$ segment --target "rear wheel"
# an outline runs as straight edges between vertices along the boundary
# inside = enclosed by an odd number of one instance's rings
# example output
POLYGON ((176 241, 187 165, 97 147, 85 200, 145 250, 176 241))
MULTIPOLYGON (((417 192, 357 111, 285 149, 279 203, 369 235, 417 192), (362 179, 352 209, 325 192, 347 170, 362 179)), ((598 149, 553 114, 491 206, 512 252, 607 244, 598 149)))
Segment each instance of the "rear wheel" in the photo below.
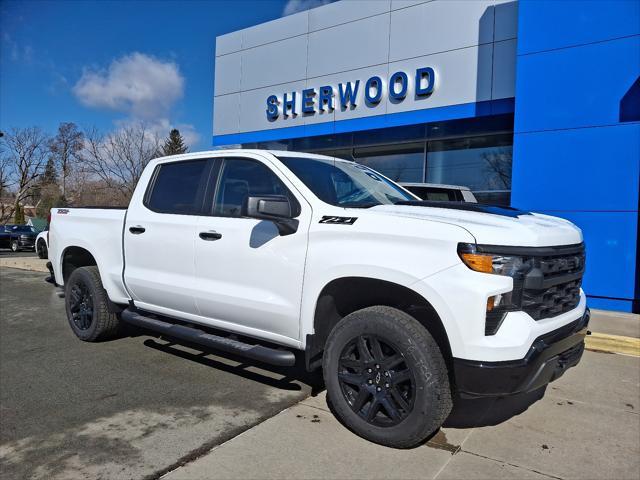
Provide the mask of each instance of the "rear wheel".
POLYGON ((82 340, 91 342, 111 338, 117 335, 120 322, 116 314, 109 312, 107 294, 103 287, 97 266, 75 268, 66 283, 65 294, 65 303, 68 321, 75 335, 82 340))
POLYGON ((48 250, 46 244, 44 240, 40 240, 37 245, 36 248, 37 253, 39 258, 42 259, 47 259, 48 257, 48 250))
POLYGON ((328 396, 335 413, 343 423, 359 435, 371 441, 391 447, 404 448, 415 446, 423 441, 440 427, 450 412, 452 404, 447 368, 441 353, 435 341, 426 329, 410 315, 391 307, 375 306, 356 311, 342 319, 329 335, 323 360, 323 367, 328 396))

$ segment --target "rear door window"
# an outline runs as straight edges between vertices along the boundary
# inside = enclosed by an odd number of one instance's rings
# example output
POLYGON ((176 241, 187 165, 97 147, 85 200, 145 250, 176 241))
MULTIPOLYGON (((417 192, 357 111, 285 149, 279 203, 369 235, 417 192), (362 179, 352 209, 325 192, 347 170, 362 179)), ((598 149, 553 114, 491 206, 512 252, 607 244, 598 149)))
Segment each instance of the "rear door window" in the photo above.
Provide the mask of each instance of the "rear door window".
POLYGON ((152 188, 148 195, 144 205, 151 210, 160 213, 192 215, 202 214, 203 191, 205 186, 209 169, 207 168, 208 162, 207 158, 197 160, 162 164, 157 167, 152 184, 152 188))

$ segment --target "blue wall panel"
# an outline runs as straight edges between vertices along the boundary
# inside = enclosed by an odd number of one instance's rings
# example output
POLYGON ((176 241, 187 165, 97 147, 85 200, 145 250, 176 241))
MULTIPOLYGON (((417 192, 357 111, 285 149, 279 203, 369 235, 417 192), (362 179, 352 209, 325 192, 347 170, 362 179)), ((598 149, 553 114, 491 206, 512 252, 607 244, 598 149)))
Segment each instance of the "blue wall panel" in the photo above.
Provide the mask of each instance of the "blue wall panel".
POLYGON ((583 285, 592 306, 629 311, 639 309, 638 240, 638 214, 640 178, 640 107, 638 103, 640 82, 640 1, 538 1, 522 0, 519 9, 519 22, 512 190, 512 204, 517 207, 545 212, 571 220, 582 229, 588 251, 587 270, 583 285))
POLYGON ((598 125, 609 125, 618 123, 620 119, 621 102, 640 74, 640 35, 606 42, 518 57, 517 67, 516 95, 518 107, 524 114, 515 116, 515 132, 584 127, 598 125), (526 94, 520 95, 523 90, 526 94))
POLYGON ((636 0, 569 0, 524 0, 519 3, 518 54, 523 54, 584 44, 632 35, 640 33, 640 2, 636 0))
POLYGON ((529 133, 516 135, 516 153, 513 165, 512 192, 512 205, 526 210, 563 211, 609 211, 614 210, 637 211, 638 204, 640 169, 640 122, 624 125, 529 133))
POLYGON ((585 243, 587 248, 587 266, 584 281, 584 289, 587 294, 605 297, 633 299, 634 295, 636 260, 636 235, 638 224, 638 212, 557 212, 552 214, 564 218, 574 223, 582 229, 585 243))

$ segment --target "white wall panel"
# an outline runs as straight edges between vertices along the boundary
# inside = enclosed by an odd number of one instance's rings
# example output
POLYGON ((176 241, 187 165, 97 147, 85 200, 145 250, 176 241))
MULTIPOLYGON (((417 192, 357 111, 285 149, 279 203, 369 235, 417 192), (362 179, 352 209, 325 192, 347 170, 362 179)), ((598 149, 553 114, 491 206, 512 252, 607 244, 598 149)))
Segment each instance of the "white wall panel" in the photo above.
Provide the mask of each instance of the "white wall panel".
MULTIPOLYGON (((387 93, 386 89, 381 101, 376 105, 366 105, 364 98, 365 87, 365 83, 367 79, 373 76, 379 76, 386 85, 388 74, 388 69, 386 64, 378 66, 365 68, 351 71, 346 74, 342 73, 319 77, 314 78, 307 81, 307 87, 312 87, 316 88, 321 86, 328 85, 332 86, 334 90, 334 108, 333 116, 336 121, 385 114, 387 111, 386 107, 387 93), (357 107, 342 109, 340 105, 340 100, 338 84, 350 82, 355 85, 355 80, 360 80, 359 86, 356 97, 357 107)), ((319 123, 329 120, 332 116, 325 114, 319 115, 317 114, 313 117, 307 117, 305 123, 309 124, 314 123, 319 123)), ((282 126, 286 126, 286 122, 282 122, 282 126)))
POLYGON ((409 94, 402 102, 397 103, 387 102, 387 112, 392 113, 483 101, 491 100, 492 44, 484 45, 411 59, 393 63, 389 65, 390 73, 400 70, 408 73, 410 83, 409 94), (436 81, 434 91, 429 97, 417 97, 413 94, 415 81, 413 74, 416 69, 423 67, 433 67, 436 74, 436 81))
POLYGON ((242 30, 243 45, 243 49, 250 48, 261 45, 308 33, 308 11, 304 11, 284 17, 249 28, 242 30))
POLYGON ((214 135, 221 135, 237 133, 239 132, 239 105, 240 93, 230 94, 231 95, 218 96, 214 98, 214 106, 213 125, 214 135))
POLYGON ((493 25, 494 21, 492 1, 488 0, 449 0, 428 2, 404 9, 391 12, 390 61, 394 61, 492 42, 493 38, 493 25))
POLYGON ((301 90, 305 88, 305 81, 298 81, 276 86, 241 92, 240 97, 240 123, 239 127, 241 132, 252 131, 303 125, 305 120, 300 113, 301 103, 301 90), (282 115, 274 121, 269 121, 266 114, 266 100, 272 94, 277 96, 282 102, 284 92, 288 94, 293 91, 296 91, 296 116, 291 116, 283 122, 282 115))
POLYGON ((331 4, 219 37, 216 42, 214 117, 214 133, 218 135, 312 124, 511 97, 515 95, 515 74, 517 35, 517 2, 509 0, 349 0, 331 4), (334 112, 301 116, 301 91, 305 88, 317 88, 330 84, 334 89, 334 112), (266 98, 275 93, 282 100, 283 93, 297 92, 297 116, 269 121, 266 115, 266 98), (413 85, 416 67, 434 67, 437 75, 436 89, 429 98, 415 98, 413 85), (410 77, 409 95, 402 102, 394 103, 388 100, 388 76, 399 69, 410 77), (343 111, 339 102, 338 83, 360 80, 357 108, 343 111), (367 106, 363 100, 365 81, 373 75, 380 76, 385 84, 383 100, 375 106, 367 106))
POLYGON ((309 31, 311 32, 337 25, 350 22, 371 16, 389 12, 390 6, 390 0, 343 0, 339 2, 329 4, 321 8, 316 8, 309 10, 309 31))
POLYGON ((300 36, 242 51, 242 68, 241 91, 284 83, 293 81, 304 80, 306 76, 307 36, 300 36))
POLYGON ((434 1, 432 0, 392 0, 391 3, 391 10, 395 10, 408 7, 410 6, 414 6, 421 3, 425 3, 429 1, 434 1))
POLYGON ((309 34, 308 65, 308 77, 314 77, 370 66, 387 62, 388 56, 389 28, 389 13, 314 32, 309 34))
POLYGON ((496 99, 514 97, 515 93, 516 61, 517 39, 500 42, 495 42, 494 47, 493 80, 492 93, 492 98, 496 99))
POLYGON ((215 95, 222 95, 240 91, 241 73, 241 51, 216 58, 215 79, 215 95))
POLYGON ((224 55, 242 50, 242 36, 240 31, 237 31, 216 37, 216 56, 224 55))

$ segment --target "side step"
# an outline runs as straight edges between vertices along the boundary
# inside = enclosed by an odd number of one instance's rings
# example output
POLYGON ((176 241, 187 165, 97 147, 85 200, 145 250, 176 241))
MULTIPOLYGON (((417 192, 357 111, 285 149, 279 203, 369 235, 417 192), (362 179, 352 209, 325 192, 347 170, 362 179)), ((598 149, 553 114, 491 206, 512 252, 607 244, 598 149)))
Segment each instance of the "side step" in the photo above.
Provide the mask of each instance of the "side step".
POLYGON ((296 361, 293 352, 271 348, 260 345, 252 345, 228 338, 206 333, 199 329, 171 323, 144 316, 128 308, 121 312, 121 319, 127 323, 154 331, 167 336, 205 346, 277 366, 294 366, 296 361))

